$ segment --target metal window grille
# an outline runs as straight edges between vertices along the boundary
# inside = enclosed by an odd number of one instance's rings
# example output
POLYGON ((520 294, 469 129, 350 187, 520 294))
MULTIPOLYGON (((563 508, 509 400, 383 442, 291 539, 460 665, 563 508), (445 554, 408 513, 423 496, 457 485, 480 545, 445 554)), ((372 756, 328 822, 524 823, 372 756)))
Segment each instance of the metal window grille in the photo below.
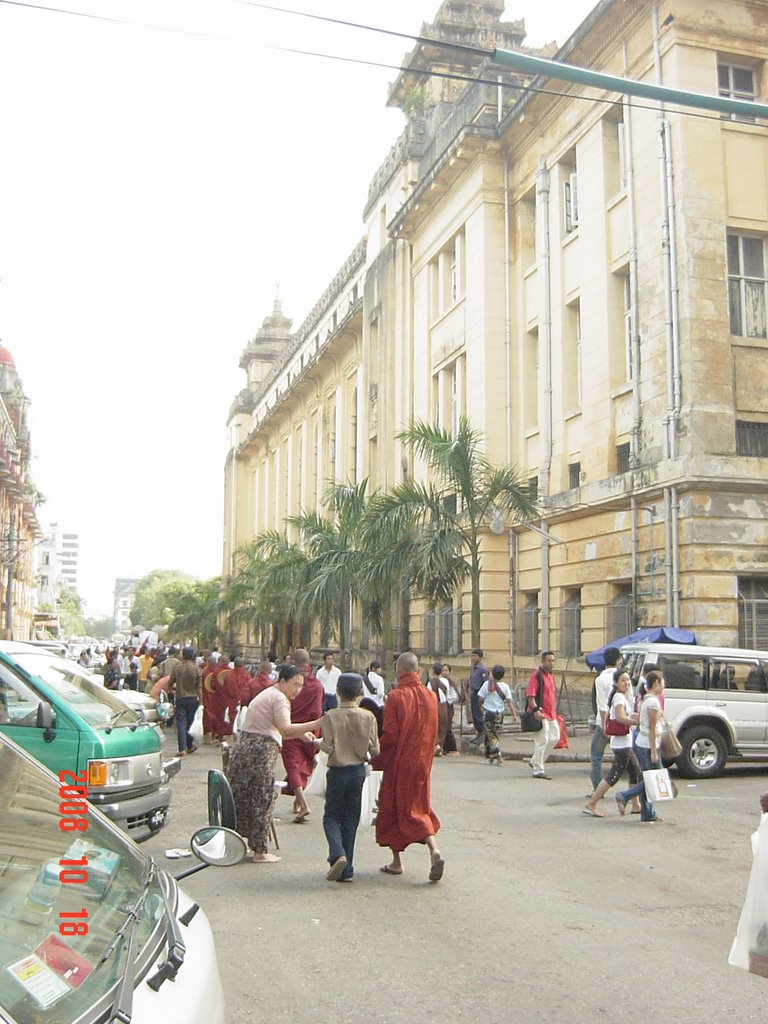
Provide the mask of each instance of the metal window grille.
POLYGON ((529 497, 532 501, 536 501, 538 497, 538 476, 533 476, 528 479, 528 491, 529 497))
POLYGON ((616 470, 617 474, 622 474, 628 472, 630 468, 630 443, 626 442, 616 446, 616 470))
POLYGON ((568 483, 569 489, 579 488, 580 484, 581 463, 577 461, 568 465, 568 483))
POLYGON ((538 594, 530 597, 520 611, 520 623, 521 627, 520 634, 520 654, 528 656, 536 656, 538 652, 538 621, 539 617, 538 594))
POLYGON ((621 587, 620 591, 606 607, 605 624, 605 632, 607 637, 614 639, 629 635, 633 630, 633 604, 631 586, 621 587))
POLYGON ((768 647, 768 579, 738 577, 738 621, 739 647, 760 650, 768 647))
POLYGON ((768 457, 768 423, 744 421, 736 421, 736 452, 740 455, 759 457, 768 457))
POLYGON ((561 630, 562 652, 565 656, 576 656, 581 654, 581 591, 576 591, 567 598, 561 607, 561 630))
POLYGON ((426 653, 434 653, 436 648, 435 639, 436 641, 436 616, 434 610, 423 613, 423 651, 426 653))

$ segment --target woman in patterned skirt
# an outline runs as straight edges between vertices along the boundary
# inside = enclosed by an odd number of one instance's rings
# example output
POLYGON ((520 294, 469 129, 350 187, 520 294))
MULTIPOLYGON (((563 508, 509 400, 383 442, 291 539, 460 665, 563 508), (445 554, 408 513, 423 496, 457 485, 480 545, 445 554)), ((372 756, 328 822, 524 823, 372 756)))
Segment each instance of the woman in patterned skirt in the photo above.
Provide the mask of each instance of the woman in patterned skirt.
POLYGON ((227 768, 227 776, 232 790, 237 816, 237 830, 248 842, 253 852, 252 863, 275 863, 281 858, 269 853, 267 844, 275 796, 274 783, 274 766, 284 738, 303 737, 309 741, 315 738, 312 731, 320 725, 321 719, 310 722, 292 724, 290 720, 290 703, 301 690, 305 677, 295 665, 282 665, 277 682, 256 696, 248 706, 239 739, 230 756, 227 768))

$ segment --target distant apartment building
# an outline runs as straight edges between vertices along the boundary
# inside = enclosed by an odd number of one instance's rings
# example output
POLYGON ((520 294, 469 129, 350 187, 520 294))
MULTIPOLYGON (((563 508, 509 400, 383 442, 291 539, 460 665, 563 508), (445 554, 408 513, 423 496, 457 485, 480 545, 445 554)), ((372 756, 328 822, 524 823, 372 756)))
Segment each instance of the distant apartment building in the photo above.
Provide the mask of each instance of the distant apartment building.
POLYGON ((75 533, 62 533, 60 537, 59 556, 59 563, 62 583, 74 592, 78 591, 79 536, 75 533))
POLYGON ((115 582, 114 595, 113 626, 115 632, 130 632, 131 627, 130 616, 134 601, 138 579, 117 578, 115 582))

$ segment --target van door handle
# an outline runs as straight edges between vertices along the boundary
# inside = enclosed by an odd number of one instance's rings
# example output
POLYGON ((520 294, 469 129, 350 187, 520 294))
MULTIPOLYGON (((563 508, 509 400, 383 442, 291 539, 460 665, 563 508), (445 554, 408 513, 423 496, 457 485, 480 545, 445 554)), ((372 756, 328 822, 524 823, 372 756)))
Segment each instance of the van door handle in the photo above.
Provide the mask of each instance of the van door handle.
POLYGON ((717 701, 719 702, 715 702, 715 706, 720 707, 726 707, 728 703, 717 701))

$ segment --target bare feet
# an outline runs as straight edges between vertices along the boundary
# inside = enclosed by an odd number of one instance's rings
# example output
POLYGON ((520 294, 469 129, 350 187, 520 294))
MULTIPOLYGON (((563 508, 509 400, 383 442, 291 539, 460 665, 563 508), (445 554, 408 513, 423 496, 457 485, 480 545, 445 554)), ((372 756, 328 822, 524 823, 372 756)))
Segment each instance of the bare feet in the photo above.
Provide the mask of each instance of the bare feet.
POLYGON ((280 856, 268 853, 253 853, 251 859, 252 863, 256 864, 261 863, 276 863, 281 860, 280 856))

